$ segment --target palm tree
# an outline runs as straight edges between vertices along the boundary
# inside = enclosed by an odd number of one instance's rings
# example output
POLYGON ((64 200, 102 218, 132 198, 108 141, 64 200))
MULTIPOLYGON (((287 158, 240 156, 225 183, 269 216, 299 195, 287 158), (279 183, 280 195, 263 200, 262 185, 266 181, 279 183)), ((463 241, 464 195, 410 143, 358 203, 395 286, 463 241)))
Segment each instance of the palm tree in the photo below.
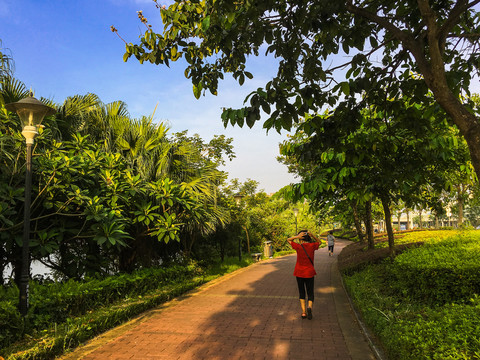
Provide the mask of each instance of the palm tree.
POLYGON ((5 48, 2 47, 2 42, 0 39, 0 79, 13 76, 15 66, 14 65, 13 57, 12 57, 9 49, 5 48))
POLYGON ((145 181, 153 181, 168 177, 168 165, 171 161, 173 145, 172 141, 167 136, 168 128, 164 123, 152 124, 153 116, 148 117, 144 117, 120 124, 117 124, 116 131, 117 138, 113 140, 115 150, 122 152, 129 163, 145 181))
POLYGON ((95 112, 97 107, 101 105, 101 102, 98 96, 92 93, 88 93, 85 95, 76 95, 66 98, 62 105, 56 105, 57 113, 55 119, 55 127, 58 128, 60 140, 71 140, 74 134, 79 133, 86 135, 89 131, 89 120, 93 112, 95 112))

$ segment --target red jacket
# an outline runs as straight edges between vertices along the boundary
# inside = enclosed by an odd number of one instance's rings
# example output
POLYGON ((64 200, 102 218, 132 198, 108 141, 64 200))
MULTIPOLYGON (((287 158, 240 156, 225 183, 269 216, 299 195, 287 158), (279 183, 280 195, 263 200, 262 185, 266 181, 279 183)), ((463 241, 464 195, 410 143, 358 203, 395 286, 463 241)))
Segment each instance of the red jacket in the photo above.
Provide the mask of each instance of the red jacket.
POLYGON ((308 258, 306 254, 307 253, 313 263, 314 261, 314 252, 319 249, 319 242, 307 243, 303 243, 306 253, 305 252, 300 244, 293 242, 290 244, 297 253, 297 259, 293 275, 297 277, 306 278, 310 278, 315 276, 316 274, 314 267, 308 258))

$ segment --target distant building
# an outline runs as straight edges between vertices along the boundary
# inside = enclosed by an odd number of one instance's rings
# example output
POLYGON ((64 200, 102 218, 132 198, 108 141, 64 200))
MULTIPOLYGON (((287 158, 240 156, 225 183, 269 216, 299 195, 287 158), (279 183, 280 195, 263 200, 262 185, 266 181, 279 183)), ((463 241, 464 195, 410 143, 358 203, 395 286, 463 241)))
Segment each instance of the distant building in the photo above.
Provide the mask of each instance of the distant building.
MULTIPOLYGON (((420 217, 420 212, 416 211, 412 211, 408 213, 408 217, 406 213, 402 213, 399 220, 397 214, 392 214, 392 225, 393 229, 398 231, 422 228, 452 227, 457 227, 457 219, 451 216, 443 219, 439 219, 437 224, 430 212, 422 212, 421 217, 422 225, 421 227, 419 223, 420 217)), ((374 226, 374 231, 379 232, 386 232, 385 220, 381 220, 376 224, 374 226)))

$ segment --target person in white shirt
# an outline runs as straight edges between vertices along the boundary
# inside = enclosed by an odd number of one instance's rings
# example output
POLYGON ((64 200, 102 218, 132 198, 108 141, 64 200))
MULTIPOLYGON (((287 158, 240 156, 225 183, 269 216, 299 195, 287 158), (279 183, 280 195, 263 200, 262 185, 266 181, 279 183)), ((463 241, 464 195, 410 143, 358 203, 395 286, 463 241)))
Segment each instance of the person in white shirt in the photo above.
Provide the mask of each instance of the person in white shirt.
POLYGON ((333 235, 333 231, 330 231, 328 235, 327 236, 327 240, 329 256, 333 256, 335 240, 335 238, 333 235))

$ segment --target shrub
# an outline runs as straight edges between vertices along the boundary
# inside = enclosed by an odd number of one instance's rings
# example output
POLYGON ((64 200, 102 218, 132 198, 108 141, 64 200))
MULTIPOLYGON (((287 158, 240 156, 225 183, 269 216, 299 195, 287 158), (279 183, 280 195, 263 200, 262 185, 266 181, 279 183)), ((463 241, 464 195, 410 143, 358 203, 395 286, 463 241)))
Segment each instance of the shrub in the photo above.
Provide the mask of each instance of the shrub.
MULTIPOLYGON (((176 265, 166 268, 156 268, 140 270, 131 274, 123 274, 103 279, 93 279, 82 282, 71 280, 65 283, 54 283, 46 285, 39 285, 34 282, 30 282, 30 306, 25 329, 26 333, 32 334, 35 330, 48 328, 55 324, 63 323, 70 317, 80 316, 91 310, 105 306, 121 300, 142 295, 148 292, 174 282, 179 283, 198 275, 200 270, 193 265, 189 266, 182 266, 176 265)), ((9 289, 3 288, 2 293, 5 300, 0 303, 0 308, 3 312, 0 316, 0 345, 4 347, 15 341, 19 340, 24 329, 23 320, 14 304, 18 301, 18 292, 12 285, 9 289)))
POLYGON ((399 290, 414 300, 440 305, 445 303, 463 301, 473 294, 480 294, 480 279, 478 275, 480 268, 478 261, 480 254, 480 243, 476 238, 460 235, 438 243, 430 243, 403 253, 396 257, 393 264, 385 269, 390 281, 395 284, 394 289, 399 290))
POLYGON ((396 348, 394 359, 480 359, 480 303, 479 298, 475 297, 467 304, 450 304, 438 309, 426 308, 424 312, 414 317, 399 319, 392 324, 392 331, 397 339, 392 340, 390 347, 396 348))
POLYGON ((457 232, 454 237, 451 232, 445 232, 441 236, 429 238, 425 233, 419 233, 417 238, 426 243, 423 247, 410 249, 398 256, 393 260, 389 259, 379 264, 369 265, 357 272, 344 277, 346 287, 366 324, 380 341, 391 360, 416 359, 449 360, 456 359, 480 359, 480 297, 474 293, 479 293, 479 281, 475 276, 480 269, 477 261, 480 250, 479 232, 457 232))
POLYGON ((18 310, 17 306, 18 300, 17 302, 9 301, 1 301, 0 304, 0 348, 6 347, 12 342, 20 338, 22 334, 24 325, 22 316, 18 310))

